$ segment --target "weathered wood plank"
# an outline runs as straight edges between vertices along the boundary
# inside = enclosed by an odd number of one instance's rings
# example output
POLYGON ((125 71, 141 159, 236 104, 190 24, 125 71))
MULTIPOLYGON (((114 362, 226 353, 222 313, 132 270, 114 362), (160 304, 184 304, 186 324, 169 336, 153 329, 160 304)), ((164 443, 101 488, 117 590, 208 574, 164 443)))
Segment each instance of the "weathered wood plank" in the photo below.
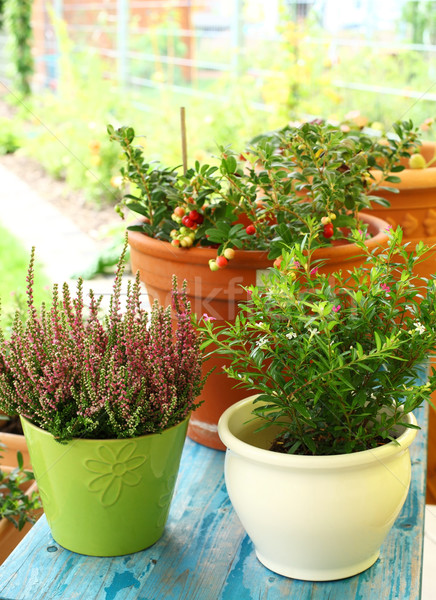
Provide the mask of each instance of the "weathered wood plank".
POLYGON ((382 549, 381 557, 373 567, 361 575, 340 581, 313 584, 284 578, 269 571, 257 561, 251 544, 230 505, 223 479, 223 453, 205 448, 187 440, 183 454, 179 477, 167 527, 163 538, 150 549, 133 555, 115 558, 96 558, 77 555, 61 548, 54 543, 44 517, 35 526, 0 569, 0 598, 5 600, 66 599, 92 598, 96 600, 233 600, 279 600, 287 597, 293 600, 343 600, 369 600, 382 597, 389 599, 420 599, 425 488, 426 446, 426 410, 420 410, 418 417, 423 429, 411 449, 413 465, 411 489, 404 508, 382 549))

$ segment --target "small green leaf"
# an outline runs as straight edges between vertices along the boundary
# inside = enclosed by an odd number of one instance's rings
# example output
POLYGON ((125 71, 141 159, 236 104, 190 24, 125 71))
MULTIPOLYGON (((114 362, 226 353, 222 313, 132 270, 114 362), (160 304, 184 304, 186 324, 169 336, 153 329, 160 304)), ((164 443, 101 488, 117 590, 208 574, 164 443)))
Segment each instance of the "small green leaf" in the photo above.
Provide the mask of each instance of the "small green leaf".
POLYGON ((228 173, 232 174, 236 171, 237 167, 237 162, 234 156, 233 157, 232 155, 227 157, 224 161, 225 166, 228 173))
POLYGON ((23 468, 24 464, 23 456, 21 451, 18 451, 17 454, 17 463, 20 470, 24 469, 23 468))

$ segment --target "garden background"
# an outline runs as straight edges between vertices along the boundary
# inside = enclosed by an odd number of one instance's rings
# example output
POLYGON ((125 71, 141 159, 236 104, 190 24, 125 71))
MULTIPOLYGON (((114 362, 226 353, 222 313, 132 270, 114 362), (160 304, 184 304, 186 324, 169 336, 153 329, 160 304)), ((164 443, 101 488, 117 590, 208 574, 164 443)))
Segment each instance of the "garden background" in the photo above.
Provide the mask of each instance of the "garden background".
POLYGON ((202 159, 215 152, 219 144, 231 144, 242 149, 251 137, 296 119, 322 117, 337 120, 350 116, 376 128, 389 127, 395 119, 412 118, 417 125, 434 114, 436 95, 436 2, 421 0, 303 0, 220 0, 2 0, 2 32, 0 40, 0 72, 6 120, 0 122, 0 151, 33 158, 52 177, 79 191, 93 208, 112 207, 120 196, 116 177, 119 172, 118 151, 107 139, 106 124, 131 124, 142 136, 148 157, 172 165, 181 163, 179 107, 186 106, 187 115, 188 160, 202 159))

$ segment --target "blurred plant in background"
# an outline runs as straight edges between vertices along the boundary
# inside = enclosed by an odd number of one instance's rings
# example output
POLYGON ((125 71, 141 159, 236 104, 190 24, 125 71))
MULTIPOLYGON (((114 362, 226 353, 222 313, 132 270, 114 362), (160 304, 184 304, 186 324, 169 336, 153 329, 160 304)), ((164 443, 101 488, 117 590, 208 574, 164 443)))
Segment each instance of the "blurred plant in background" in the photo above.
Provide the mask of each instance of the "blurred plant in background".
MULTIPOLYGON (((86 44, 86 27, 79 31, 74 41, 66 23, 50 12, 56 46, 57 79, 49 81, 53 88, 36 91, 19 107, 12 125, 3 124, 0 133, 0 151, 9 152, 21 144, 21 152, 38 160, 53 177, 64 180, 71 188, 82 190, 86 198, 97 207, 106 204, 116 205, 121 193, 116 181, 120 165, 118 153, 106 137, 106 123, 131 123, 138 134, 149 158, 167 164, 181 164, 180 120, 179 111, 181 104, 187 108, 188 162, 210 160, 221 145, 240 146, 257 135, 285 126, 289 121, 318 117, 343 122, 351 112, 359 111, 366 124, 378 129, 390 129, 393 121, 406 116, 418 124, 435 115, 434 103, 425 99, 429 81, 434 81, 435 69, 427 53, 399 45, 352 44, 354 34, 347 30, 340 39, 323 28, 321 16, 307 9, 302 18, 286 3, 279 14, 279 31, 269 36, 246 36, 242 22, 240 46, 236 46, 237 28, 231 31, 235 38, 230 46, 221 44, 223 24, 210 22, 206 27, 207 35, 197 37, 196 23, 191 24, 195 40, 194 50, 188 53, 186 24, 176 9, 150 12, 147 23, 134 12, 130 15, 127 44, 128 56, 126 80, 119 86, 116 56, 112 51, 99 54, 98 43, 117 44, 117 30, 109 12, 101 8, 94 34, 95 49, 86 44), (387 88, 396 92, 388 96, 382 91, 387 88), (218 67, 227 64, 229 68, 220 71, 218 67), (211 26, 215 33, 209 36, 211 26)), ((406 3, 399 26, 411 28, 410 36, 416 36, 416 15, 406 3)), ((436 4, 413 2, 420 16, 436 4)), ((428 16, 422 40, 431 39, 431 23, 428 16)), ((244 14, 247 26, 253 27, 255 17, 244 14)), ((261 33, 266 26, 257 15, 258 26, 261 33)))
POLYGON ((7 0, 9 1, 1 4, 1 19, 3 24, 3 13, 9 36, 9 41, 10 55, 12 59, 12 65, 15 76, 14 80, 16 88, 21 97, 25 97, 29 95, 31 91, 31 77, 34 71, 34 63, 31 46, 32 42, 32 28, 31 24, 32 6, 32 0, 7 0))

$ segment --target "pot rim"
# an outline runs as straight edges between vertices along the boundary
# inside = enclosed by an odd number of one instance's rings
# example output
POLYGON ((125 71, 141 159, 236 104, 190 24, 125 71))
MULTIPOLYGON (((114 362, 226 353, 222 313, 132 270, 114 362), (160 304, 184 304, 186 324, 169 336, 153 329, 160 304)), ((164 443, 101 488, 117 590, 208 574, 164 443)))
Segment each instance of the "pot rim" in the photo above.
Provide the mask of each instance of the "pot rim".
MULTIPOLYGON (((216 256, 216 249, 201 247, 186 248, 174 247, 169 242, 150 237, 143 232, 128 230, 128 241, 131 247, 140 252, 159 258, 176 262, 197 264, 208 263, 209 259, 216 256)), ((359 212, 359 218, 373 231, 373 236, 365 242, 371 250, 384 245, 388 237, 387 230, 389 226, 388 222, 372 213, 359 212)), ((230 267, 249 266, 253 268, 253 262, 264 262, 266 267, 272 265, 273 261, 268 259, 269 250, 242 250, 238 249, 230 267)), ((344 243, 334 247, 334 252, 341 254, 343 258, 352 257, 359 253, 355 243, 344 243)), ((314 258, 322 260, 328 257, 332 251, 332 246, 316 248, 314 258)))
MULTIPOLYGON (((248 405, 252 405, 257 395, 252 395, 234 404, 224 411, 218 423, 218 432, 221 440, 227 448, 227 452, 231 452, 250 460, 272 466, 299 469, 327 469, 348 468, 377 462, 381 462, 407 450, 416 437, 418 430, 404 427, 404 432, 394 441, 389 442, 377 448, 346 454, 314 456, 307 456, 282 454, 254 446, 241 440, 237 435, 231 431, 231 421, 242 411, 247 411, 248 405)), ((414 413, 408 413, 405 420, 413 425, 418 425, 414 413)))
MULTIPOLYGON (((436 162, 434 166, 429 167, 422 169, 412 169, 407 167, 398 173, 393 173, 391 174, 400 177, 401 181, 400 183, 387 183, 388 186, 399 190, 421 189, 436 188, 436 162)), ((436 142, 432 141, 424 141, 421 145, 419 150, 421 154, 435 154, 436 150, 436 142)), ((377 170, 370 170, 370 172, 375 178, 377 182, 381 180, 381 173, 377 170)), ((380 190, 380 196, 383 197, 384 190, 380 190)), ((379 195, 377 191, 375 195, 379 195)))
MULTIPOLYGON (((140 439, 156 437, 164 434, 183 425, 189 421, 191 414, 189 414, 186 418, 171 427, 167 428, 160 432, 144 434, 140 436, 121 438, 78 438, 76 437, 66 442, 58 442, 63 444, 67 444, 75 442, 83 444, 87 443, 94 444, 98 442, 106 444, 114 444, 122 442, 128 442, 140 439)), ((27 418, 21 415, 19 415, 22 422, 23 422, 29 427, 38 431, 40 435, 48 436, 55 441, 57 441, 51 433, 34 424, 27 418)))

